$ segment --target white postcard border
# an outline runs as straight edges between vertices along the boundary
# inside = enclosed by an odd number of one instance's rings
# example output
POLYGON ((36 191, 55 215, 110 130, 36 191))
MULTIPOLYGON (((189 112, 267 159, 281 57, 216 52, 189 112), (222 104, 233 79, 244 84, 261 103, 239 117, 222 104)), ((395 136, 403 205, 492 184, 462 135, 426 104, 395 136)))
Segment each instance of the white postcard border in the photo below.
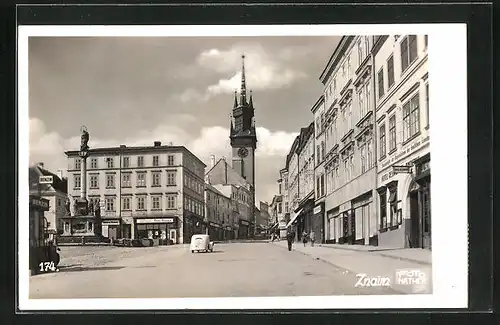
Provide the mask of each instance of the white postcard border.
POLYGON ((467 140, 467 90, 466 71, 467 63, 466 24, 432 24, 348 25, 312 25, 194 26, 19 26, 18 33, 18 177, 19 185, 18 192, 19 310, 78 310, 179 309, 352 309, 377 308, 466 308, 468 304, 467 140), (29 299, 29 239, 28 168, 29 164, 28 38, 32 36, 67 36, 113 36, 117 37, 140 36, 154 37, 163 36, 187 37, 192 36, 301 36, 384 35, 390 34, 429 34, 429 80, 432 129, 437 131, 432 133, 430 145, 432 154, 432 235, 433 295, 340 296, 300 297, 197 298, 138 299, 29 299))

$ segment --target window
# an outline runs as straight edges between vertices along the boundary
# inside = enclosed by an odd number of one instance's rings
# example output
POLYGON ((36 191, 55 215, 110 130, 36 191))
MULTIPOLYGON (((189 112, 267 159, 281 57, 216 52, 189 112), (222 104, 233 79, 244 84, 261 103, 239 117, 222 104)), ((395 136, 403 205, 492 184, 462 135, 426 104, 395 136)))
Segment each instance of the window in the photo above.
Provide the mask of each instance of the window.
POLYGON ((325 156, 325 142, 323 141, 321 141, 321 160, 324 160, 325 156))
POLYGON ((384 94, 384 80, 383 67, 378 73, 378 80, 377 78, 378 84, 378 98, 380 99, 384 94))
POLYGON ((395 186, 389 188, 389 192, 390 194, 389 199, 390 209, 389 222, 389 226, 393 227, 399 224, 399 221, 397 217, 397 187, 395 186))
POLYGON ((416 35, 408 35, 408 36, 404 38, 401 42, 400 46, 401 52, 401 67, 403 73, 416 59, 417 57, 417 46, 416 35))
POLYGON ((112 157, 108 157, 107 159, 106 157, 107 168, 114 168, 114 161, 112 157))
POLYGON ((90 188, 93 189, 97 189, 99 188, 99 184, 98 179, 99 179, 99 175, 90 175, 90 188))
POLYGON ((125 173, 127 174, 122 174, 122 187, 131 187, 131 174, 129 173, 125 173))
POLYGON ((137 175, 137 187, 146 187, 146 173, 144 172, 139 172, 135 175, 137 175))
POLYGON ((91 158, 91 169, 97 169, 98 167, 98 162, 97 158, 91 158))
POLYGON ((361 169, 361 173, 365 173, 366 171, 366 147, 364 143, 360 148, 360 153, 361 169))
POLYGON ((282 203, 278 203, 278 213, 281 214, 282 212, 282 203))
POLYGON ((356 172, 355 167, 353 154, 351 154, 351 156, 349 158, 349 166, 351 178, 354 178, 356 174, 356 172))
POLYGON ((419 125, 420 121, 419 114, 419 95, 418 93, 403 105, 403 141, 406 141, 416 135, 420 130, 419 125))
POLYGON ((430 119, 429 102, 429 84, 427 83, 425 87, 426 89, 426 101, 427 119, 427 127, 429 127, 430 123, 430 119))
POLYGON ((388 77, 387 75, 388 81, 388 88, 390 89, 394 83, 395 80, 394 75, 394 59, 392 55, 391 55, 387 62, 387 67, 388 77))
POLYGON ((138 196, 137 199, 137 210, 146 210, 146 197, 144 196, 138 196))
POLYGON ((106 174, 106 188, 114 188, 115 186, 115 175, 113 174, 106 174))
POLYGON ((347 75, 348 79, 350 78, 351 74, 351 56, 349 55, 347 59, 347 75))
POLYGON ((167 171, 167 186, 175 186, 176 184, 176 171, 167 171))
POLYGON ((123 167, 125 168, 129 168, 130 166, 130 157, 123 157, 123 167))
POLYGON ((159 196, 152 196, 152 209, 159 210, 161 209, 161 197, 159 196))
POLYGON ((131 197, 122 197, 122 206, 123 210, 131 210, 131 197))
POLYGON ((325 194, 325 176, 323 173, 320 177, 321 189, 320 193, 322 193, 319 195, 324 196, 325 194))
POLYGON ((396 124, 395 115, 392 115, 389 119, 389 152, 391 152, 396 149, 396 124))
POLYGON ((81 170, 81 158, 75 158, 75 169, 79 170, 80 168, 81 170))
POLYGON ((387 205, 387 200, 385 188, 379 193, 380 199, 380 218, 381 229, 383 229, 387 228, 387 211, 386 209, 387 205))
POLYGON ((157 186, 161 186, 161 172, 152 172, 152 186, 159 187, 157 186))
POLYGON ((351 102, 349 102, 345 110, 347 119, 347 132, 351 130, 353 126, 352 125, 352 107, 351 102))
POLYGON ((320 177, 318 177, 320 176, 316 177, 316 192, 318 197, 322 196, 321 195, 320 188, 320 177))
POLYGON ((317 160, 317 164, 320 164, 320 155, 321 151, 320 149, 320 145, 318 145, 320 144, 316 145, 316 152, 317 160))
POLYGON ((279 194, 282 194, 282 184, 281 183, 277 184, 279 185, 279 194))
POLYGON ((285 213, 288 213, 289 211, 289 203, 287 202, 285 202, 285 213))
POLYGON ((153 156, 153 166, 159 166, 159 156, 153 156))
POLYGON ((142 156, 138 156, 137 159, 137 167, 144 167, 144 157, 142 156))
POLYGON ((428 35, 426 35, 425 34, 424 39, 425 48, 427 48, 428 44, 428 35))
POLYGON ((380 159, 381 159, 385 158, 386 154, 386 135, 385 124, 384 124, 380 126, 379 130, 380 130, 379 134, 380 144, 380 159))
POLYGON ((115 198, 113 197, 106 197, 105 200, 106 207, 106 211, 115 211, 115 198))
POLYGON ((74 177, 74 189, 79 189, 81 186, 81 175, 77 174, 73 175, 74 177))
POLYGON ((168 155, 167 162, 168 166, 173 166, 174 164, 174 155, 168 155))
POLYGON ((348 182, 350 179, 350 172, 349 163, 348 159, 345 159, 344 162, 344 174, 345 176, 344 183, 348 182))

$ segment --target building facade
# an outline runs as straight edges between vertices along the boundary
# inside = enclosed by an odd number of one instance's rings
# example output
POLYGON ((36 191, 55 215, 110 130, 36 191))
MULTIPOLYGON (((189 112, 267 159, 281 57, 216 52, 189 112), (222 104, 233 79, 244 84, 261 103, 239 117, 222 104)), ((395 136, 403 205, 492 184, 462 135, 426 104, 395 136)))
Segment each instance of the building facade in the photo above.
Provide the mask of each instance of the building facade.
MULTIPOLYGON (((325 109, 326 113, 323 120, 326 143, 325 154, 320 153, 320 164, 323 157, 326 177, 325 184, 326 236, 327 242, 357 244, 376 244, 378 226, 376 214, 376 185, 377 175, 376 171, 374 126, 373 67, 373 58, 371 54, 373 43, 373 36, 343 36, 319 78, 324 86, 325 109)), ((321 195, 321 180, 319 178, 321 195)))
POLYGON ((379 198, 378 206, 380 227, 379 244, 385 247, 431 247, 430 169, 429 122, 429 95, 427 49, 427 35, 391 35, 377 38, 374 49, 374 55, 376 79, 376 111, 378 171, 377 189, 379 198))
POLYGON ((327 144, 328 141, 332 141, 332 138, 327 138, 326 125, 327 112, 325 110, 325 95, 322 95, 311 109, 314 121, 314 140, 315 144, 314 151, 314 176, 313 178, 315 182, 315 205, 313 213, 313 217, 315 221, 316 229, 315 233, 318 242, 322 242, 326 241, 324 228, 326 215, 324 207, 325 205, 325 200, 328 187, 327 184, 327 177, 324 164, 325 160, 327 144), (321 225, 321 231, 317 233, 317 228, 320 223, 321 225))
POLYGON ((234 223, 233 216, 233 208, 231 199, 212 185, 205 183, 205 215, 208 225, 207 231, 211 238, 211 239, 220 241, 233 239, 233 231, 232 231, 234 223))
MULTIPOLYGON (((167 240, 173 243, 188 243, 192 234, 205 232, 204 210, 204 184, 205 164, 185 147, 181 146, 162 145, 157 140, 153 146, 135 147, 122 146, 118 147, 90 149, 90 154, 87 160, 87 194, 89 202, 97 202, 101 209, 102 227, 103 236, 109 238, 147 238, 167 240)), ((81 180, 80 168, 82 163, 77 151, 67 151, 66 155, 68 159, 68 193, 73 197, 80 196, 81 180)))
POLYGON ((44 164, 41 162, 36 165, 29 167, 30 194, 48 200, 49 208, 44 214, 46 221, 46 233, 45 235, 48 240, 57 240, 57 233, 63 229, 63 223, 62 219, 67 213, 66 207, 67 191, 67 179, 62 175, 62 171, 58 171, 57 174, 50 171, 44 168, 44 164), (39 182, 41 178, 46 180, 42 183, 39 182))
MULTIPOLYGON (((225 158, 220 158, 206 174, 205 178, 206 182, 212 185, 232 200, 234 208, 234 212, 237 216, 237 228, 232 230, 237 230, 237 238, 248 238, 253 234, 254 224, 254 218, 252 206, 252 195, 251 185, 228 164, 225 158)), ((213 161, 216 159, 213 156, 213 161)))
POLYGON ((275 204, 276 208, 276 214, 278 219, 278 223, 280 238, 285 238, 287 233, 287 224, 290 220, 291 216, 290 209, 291 208, 290 201, 289 176, 288 168, 289 164, 289 160, 293 157, 289 153, 285 162, 286 167, 280 170, 280 177, 277 182, 278 184, 278 193, 275 204))

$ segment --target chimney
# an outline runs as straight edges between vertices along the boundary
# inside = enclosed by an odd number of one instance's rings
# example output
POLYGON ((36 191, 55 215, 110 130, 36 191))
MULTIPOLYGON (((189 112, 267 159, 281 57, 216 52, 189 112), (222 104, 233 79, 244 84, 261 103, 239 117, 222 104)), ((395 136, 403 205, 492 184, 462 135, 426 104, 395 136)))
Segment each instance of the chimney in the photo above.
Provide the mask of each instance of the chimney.
POLYGON ((44 163, 42 162, 38 162, 37 166, 38 164, 38 167, 43 168, 44 168, 44 163))
POLYGON ((210 167, 213 168, 215 164, 216 158, 216 156, 215 155, 211 155, 210 158, 210 167))
POLYGON ((154 141, 154 147, 160 147, 161 146, 161 142, 159 141, 154 141))
POLYGON ((63 181, 63 172, 60 168, 58 171, 57 169, 57 175, 61 181, 62 179, 63 181))

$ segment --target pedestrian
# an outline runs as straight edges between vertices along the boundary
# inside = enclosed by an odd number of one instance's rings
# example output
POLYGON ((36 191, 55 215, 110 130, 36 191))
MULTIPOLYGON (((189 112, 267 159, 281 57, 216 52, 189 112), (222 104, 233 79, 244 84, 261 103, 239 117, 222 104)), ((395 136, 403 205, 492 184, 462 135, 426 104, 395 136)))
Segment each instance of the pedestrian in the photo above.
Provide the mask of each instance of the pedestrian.
POLYGON ((313 231, 311 231, 309 237, 311 241, 311 246, 314 247, 315 239, 315 232, 313 231))
POLYGON ((305 230, 302 234, 302 240, 304 247, 306 247, 307 239, 307 233, 305 230))
POLYGON ((291 231, 288 232, 286 236, 287 241, 288 245, 288 250, 290 251, 292 250, 292 246, 295 236, 295 234, 292 229, 291 231))

